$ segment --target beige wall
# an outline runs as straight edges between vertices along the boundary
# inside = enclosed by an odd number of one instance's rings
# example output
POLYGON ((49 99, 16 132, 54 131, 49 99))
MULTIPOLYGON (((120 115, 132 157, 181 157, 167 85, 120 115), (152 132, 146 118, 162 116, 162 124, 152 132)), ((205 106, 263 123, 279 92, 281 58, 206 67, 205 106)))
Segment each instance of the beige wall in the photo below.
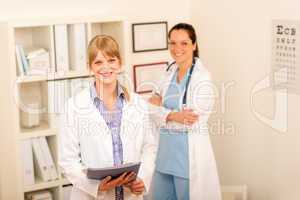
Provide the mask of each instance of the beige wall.
MULTIPOLYGON (((232 122, 235 128, 234 136, 225 128, 225 134, 212 137, 222 184, 247 184, 249 188, 249 196, 251 200, 294 200, 299 199, 300 163, 300 136, 299 132, 300 126, 298 114, 300 95, 288 95, 288 131, 284 133, 278 132, 255 117, 250 104, 251 90, 257 82, 266 77, 270 71, 271 39, 271 19, 300 19, 300 14, 299 10, 300 2, 292 0, 263 1, 259 0, 246 1, 234 0, 223 1, 209 0, 192 0, 192 21, 197 28, 200 46, 200 54, 218 84, 231 81, 235 83, 227 92, 226 112, 222 113, 218 111, 215 117, 228 127, 232 122)), ((275 103, 273 90, 264 90, 254 97, 255 109, 265 115, 272 117, 275 103)))
MULTIPOLYGON (((110 16, 114 17, 118 16, 123 17, 130 23, 167 20, 169 23, 169 27, 180 21, 188 21, 190 18, 190 1, 183 2, 178 0, 167 0, 163 1, 159 0, 154 0, 150 1, 146 0, 78 0, 74 1, 68 0, 50 0, 46 1, 30 0, 22 1, 24 0, 0 0, 0 21, 4 21, 11 18, 23 19, 30 18, 43 18, 77 16, 110 16)), ((170 57, 168 51, 158 51, 132 54, 131 41, 130 42, 129 52, 127 71, 131 75, 132 71, 130 67, 134 64, 142 64, 152 62, 159 62, 168 60, 170 57)), ((128 33, 130 40, 131 40, 131 31, 129 28, 128 33)))
MULTIPOLYGON (((114 0, 106 1, 101 0, 71 1, 64 0, 44 1, 29 0, 25 1, 19 0, 1 1, 0 14, 0 21, 9 18, 40 17, 86 15, 96 14, 126 16, 132 21, 145 21, 165 19, 169 20, 171 25, 177 21, 188 20, 191 14, 193 23, 196 27, 199 36, 200 54, 213 76, 219 89, 223 83, 235 82, 230 86, 225 94, 228 99, 223 104, 219 103, 217 112, 212 119, 217 129, 213 129, 214 134, 213 141, 220 173, 222 184, 248 184, 251 200, 293 200, 300 196, 300 192, 295 191, 299 188, 300 172, 300 159, 299 155, 300 149, 298 131, 300 127, 296 113, 300 97, 296 95, 289 95, 288 106, 288 132, 281 134, 263 123, 255 117, 250 107, 250 92, 255 83, 265 77, 270 72, 270 31, 271 19, 300 19, 299 9, 300 3, 292 0, 264 1, 255 0, 251 1, 245 1, 231 0, 222 2, 214 0, 192 0, 185 2, 177 0, 170 0, 162 1, 158 0, 146 1, 135 0, 131 1, 114 0), (219 108, 226 108, 224 114, 219 108), (236 128, 232 136, 232 127, 236 128), (220 124, 225 126, 225 131, 220 124)), ((256 109, 271 116, 274 102, 272 90, 268 90, 257 95, 255 99, 256 109)), ((150 52, 146 54, 131 55, 131 62, 136 63, 156 61, 168 57, 168 52, 150 52)))
POLYGON ((30 0, 22 1, 24 0, 1 0, 0 14, 0 20, 9 17, 14 18, 20 16, 20 17, 33 16, 43 17, 48 16, 65 16, 69 15, 71 16, 100 14, 115 15, 125 15, 132 18, 158 18, 168 16, 173 18, 189 16, 190 10, 189 1, 185 2, 181 2, 177 0, 173 1, 169 0, 164 1, 154 0, 150 1, 142 0, 81 0, 74 1, 70 0, 51 0, 46 1, 30 0))

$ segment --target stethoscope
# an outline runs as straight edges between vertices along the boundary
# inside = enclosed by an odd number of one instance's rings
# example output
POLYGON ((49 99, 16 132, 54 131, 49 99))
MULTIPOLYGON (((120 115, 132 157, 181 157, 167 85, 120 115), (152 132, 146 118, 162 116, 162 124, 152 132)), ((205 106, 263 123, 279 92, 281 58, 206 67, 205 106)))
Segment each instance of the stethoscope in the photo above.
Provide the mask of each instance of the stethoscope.
MULTIPOLYGON (((191 67, 188 73, 188 75, 186 85, 184 94, 182 103, 184 108, 186 106, 188 86, 189 86, 191 77, 195 66, 195 58, 193 58, 192 66, 191 67)), ((175 61, 173 62, 169 65, 168 66, 166 70, 167 73, 170 69, 176 62, 175 61)))

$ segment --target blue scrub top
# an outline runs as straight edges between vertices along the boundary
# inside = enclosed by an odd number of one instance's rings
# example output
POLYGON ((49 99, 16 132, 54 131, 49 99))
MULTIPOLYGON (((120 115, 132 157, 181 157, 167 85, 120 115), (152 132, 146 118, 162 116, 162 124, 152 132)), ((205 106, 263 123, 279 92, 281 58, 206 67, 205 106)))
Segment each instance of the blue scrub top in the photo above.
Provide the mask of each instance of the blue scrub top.
MULTIPOLYGON (((187 132, 177 132, 173 130, 164 129, 160 129, 160 136, 159 145, 156 162, 156 170, 162 173, 168 174, 184 178, 189 178, 189 164, 188 137, 187 132)), ((173 77, 168 89, 164 98, 163 106, 169 109, 178 111, 181 109, 182 101, 189 73, 186 73, 185 77, 177 84, 177 77, 178 69, 173 77)))

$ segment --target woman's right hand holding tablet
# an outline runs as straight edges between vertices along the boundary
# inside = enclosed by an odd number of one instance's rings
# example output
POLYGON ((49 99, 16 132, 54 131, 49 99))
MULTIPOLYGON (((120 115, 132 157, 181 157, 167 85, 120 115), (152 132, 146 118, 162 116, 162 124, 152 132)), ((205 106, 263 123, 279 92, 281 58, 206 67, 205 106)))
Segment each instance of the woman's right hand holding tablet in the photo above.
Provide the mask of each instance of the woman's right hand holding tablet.
POLYGON ((103 179, 100 184, 99 187, 99 191, 102 192, 110 190, 115 188, 115 187, 124 185, 129 183, 135 180, 136 176, 137 175, 133 172, 127 173, 126 172, 117 178, 112 180, 111 181, 111 176, 109 176, 103 179))

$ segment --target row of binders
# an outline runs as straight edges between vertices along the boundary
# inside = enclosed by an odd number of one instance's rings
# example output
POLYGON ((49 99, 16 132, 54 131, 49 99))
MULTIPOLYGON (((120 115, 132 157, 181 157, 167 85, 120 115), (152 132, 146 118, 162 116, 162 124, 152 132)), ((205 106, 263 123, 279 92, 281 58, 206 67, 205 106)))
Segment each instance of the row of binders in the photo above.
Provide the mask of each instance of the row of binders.
POLYGON ((79 93, 83 90, 90 87, 93 82, 93 78, 80 78, 76 79, 72 79, 68 80, 68 79, 64 80, 48 81, 48 109, 49 123, 50 127, 55 128, 57 128, 59 115, 66 112, 65 108, 65 104, 70 97, 74 96, 79 93))
POLYGON ((47 141, 46 137, 39 137, 28 139, 22 140, 21 145, 21 150, 23 161, 23 179, 24 185, 31 185, 35 184, 35 180, 39 179, 43 181, 50 181, 58 179, 58 173, 47 141))
POLYGON ((35 44, 35 46, 25 46, 21 44, 16 44, 15 48, 16 58, 19 74, 20 76, 29 75, 47 75, 47 73, 56 72, 66 72, 71 70, 80 71, 87 71, 87 64, 86 53, 87 43, 86 24, 71 24, 69 25, 63 24, 61 25, 54 25, 53 29, 54 43, 53 47, 38 45, 40 44, 35 44), (51 66, 50 61, 50 56, 49 52, 51 52, 51 48, 53 48, 54 66, 51 66))
POLYGON ((27 84, 21 85, 20 101, 23 103, 25 108, 29 108, 26 110, 21 110, 20 123, 23 128, 31 128, 38 127, 41 121, 45 120, 45 115, 42 115, 36 112, 36 110, 42 107, 48 107, 47 111, 48 121, 48 125, 52 128, 57 128, 57 119, 61 113, 65 112, 64 108, 65 103, 70 97, 74 96, 80 92, 84 89, 89 88, 93 82, 93 78, 89 77, 90 78, 82 78, 59 80, 49 81, 42 84, 38 82, 27 84), (48 105, 44 105, 46 101, 48 105))
POLYGON ((87 70, 87 61, 86 57, 87 53, 87 43, 86 24, 72 24, 70 25, 62 24, 60 25, 55 25, 54 28, 55 51, 55 55, 56 71, 59 72, 65 72, 71 70, 79 71, 83 71, 87 70))

